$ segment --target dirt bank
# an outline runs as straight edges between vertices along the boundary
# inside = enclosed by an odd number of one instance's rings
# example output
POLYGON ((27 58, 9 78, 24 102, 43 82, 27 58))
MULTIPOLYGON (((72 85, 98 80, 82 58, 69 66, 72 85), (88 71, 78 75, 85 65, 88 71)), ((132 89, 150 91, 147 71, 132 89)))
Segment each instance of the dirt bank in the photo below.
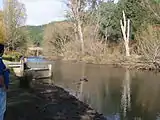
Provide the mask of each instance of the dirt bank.
POLYGON ((40 83, 36 83, 32 89, 25 89, 19 88, 14 84, 11 85, 11 87, 8 93, 8 106, 5 120, 105 120, 103 116, 99 114, 87 105, 81 102, 67 92, 63 90, 63 89, 53 85, 49 85, 40 83))

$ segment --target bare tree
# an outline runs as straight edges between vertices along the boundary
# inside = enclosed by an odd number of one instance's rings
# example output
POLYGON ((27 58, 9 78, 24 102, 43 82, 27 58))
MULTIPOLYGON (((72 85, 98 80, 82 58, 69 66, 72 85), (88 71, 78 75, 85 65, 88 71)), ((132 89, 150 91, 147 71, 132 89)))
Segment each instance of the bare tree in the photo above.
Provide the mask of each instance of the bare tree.
POLYGON ((143 6, 148 8, 149 12, 150 10, 152 14, 153 12, 153 16, 154 15, 156 19, 160 20, 160 11, 159 13, 160 9, 160 1, 157 0, 157 3, 156 1, 154 2, 150 0, 143 0, 143 5, 142 3, 143 6), (159 2, 159 3, 158 4, 158 2, 159 2))
POLYGON ((137 39, 139 44, 138 46, 141 54, 148 60, 152 62, 157 62, 159 60, 160 56, 160 31, 159 29, 150 25, 149 25, 146 30, 144 30, 142 29, 138 35, 137 33, 136 39, 137 39))
POLYGON ((4 0, 3 6, 4 12, 4 18, 6 30, 7 39, 6 37, 8 46, 9 47, 15 50, 16 48, 16 44, 21 40, 22 36, 21 31, 22 31, 21 27, 25 24, 26 18, 26 10, 24 4, 21 3, 17 0, 4 0))
POLYGON ((45 51, 43 51, 45 55, 50 56, 61 54, 63 53, 61 52, 65 52, 64 45, 68 42, 73 40, 73 37, 72 36, 74 35, 73 30, 74 32, 73 28, 73 24, 70 22, 66 22, 66 21, 64 22, 55 22, 54 24, 52 23, 46 26, 45 30, 44 31, 44 38, 42 46, 43 46, 44 50, 45 51))
POLYGON ((70 10, 70 15, 73 20, 76 32, 79 40, 80 40, 81 44, 81 51, 83 55, 84 52, 84 39, 82 26, 83 22, 84 15, 86 6, 86 0, 68 0, 68 6, 70 10))
POLYGON ((123 20, 120 20, 120 23, 123 36, 125 48, 126 54, 126 56, 130 56, 129 44, 130 32, 130 19, 128 19, 126 20, 125 12, 123 10, 123 20))

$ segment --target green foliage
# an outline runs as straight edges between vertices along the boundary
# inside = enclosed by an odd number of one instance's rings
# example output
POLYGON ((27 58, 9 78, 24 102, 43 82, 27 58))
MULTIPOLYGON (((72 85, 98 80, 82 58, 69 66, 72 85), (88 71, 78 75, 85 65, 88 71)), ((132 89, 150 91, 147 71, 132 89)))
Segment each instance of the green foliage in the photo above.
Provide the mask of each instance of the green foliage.
POLYGON ((119 16, 115 15, 120 13, 116 13, 116 12, 118 5, 111 1, 112 2, 105 2, 101 4, 100 5, 97 10, 98 13, 100 13, 100 16, 99 16, 101 20, 100 21, 100 32, 101 36, 108 37, 109 37, 109 39, 113 40, 117 40, 119 36, 120 37, 121 36, 121 32, 119 24, 120 16, 119 14, 119 16), (104 35, 108 34, 107 35, 107 36, 104 35))
POLYGON ((149 12, 145 8, 141 6, 141 1, 143 0, 120 0, 119 4, 118 2, 118 7, 117 11, 120 11, 121 14, 116 16, 118 16, 121 17, 120 20, 122 17, 122 10, 124 10, 125 11, 126 17, 130 19, 131 21, 131 25, 132 39, 134 39, 134 36, 138 29, 142 27, 142 25, 148 25, 146 24, 150 22, 149 16, 149 12))
MULTIPOLYGON (((53 25, 54 24, 55 25, 60 23, 62 22, 51 22, 51 23, 43 25, 37 26, 26 26, 22 27, 25 28, 28 33, 27 34, 29 41, 27 42, 31 42, 32 45, 39 46, 40 45, 41 46, 43 42, 44 33, 45 29, 48 25, 53 25)), ((62 25, 61 27, 63 28, 62 25)), ((49 32, 51 32, 50 30, 49 32)))
POLYGON ((160 3, 160 0, 154 0, 156 3, 160 3))
POLYGON ((41 26, 25 26, 26 30, 28 31, 28 35, 33 45, 41 45, 43 38, 43 33, 44 31, 45 25, 41 26))
POLYGON ((118 10, 122 11, 123 10, 125 11, 127 18, 131 19, 133 28, 133 30, 137 31, 136 30, 140 27, 138 26, 142 26, 141 25, 145 20, 145 22, 148 21, 148 17, 149 15, 147 10, 141 6, 141 0, 122 0, 119 2, 119 6, 118 10))
POLYGON ((6 52, 3 56, 4 61, 5 60, 12 61, 19 61, 20 60, 20 56, 21 56, 23 55, 19 52, 13 51, 8 51, 10 52, 6 52))
POLYGON ((122 37, 121 34, 120 21, 122 18, 122 12, 124 9, 127 19, 128 17, 131 21, 131 27, 132 39, 133 39, 135 34, 139 28, 144 27, 148 23, 152 21, 150 17, 150 12, 145 8, 141 6, 141 0, 118 0, 120 1, 116 4, 111 1, 102 3, 99 7, 98 12, 99 10, 102 19, 101 20, 100 31, 101 35, 105 35, 107 29, 107 33, 110 40, 118 40, 118 38, 122 37))

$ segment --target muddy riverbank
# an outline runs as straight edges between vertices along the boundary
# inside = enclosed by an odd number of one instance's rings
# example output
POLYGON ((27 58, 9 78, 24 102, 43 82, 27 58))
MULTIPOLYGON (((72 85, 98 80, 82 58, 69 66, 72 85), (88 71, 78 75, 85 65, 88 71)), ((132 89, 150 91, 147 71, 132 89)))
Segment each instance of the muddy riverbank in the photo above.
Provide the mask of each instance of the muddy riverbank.
POLYGON ((27 89, 19 88, 18 81, 19 80, 15 80, 15 81, 11 83, 11 86, 8 92, 8 105, 6 115, 6 119, 4 120, 105 120, 103 116, 92 109, 86 104, 78 100, 63 89, 59 87, 52 85, 45 84, 40 82, 38 83, 34 83, 34 87, 29 89, 27 89))

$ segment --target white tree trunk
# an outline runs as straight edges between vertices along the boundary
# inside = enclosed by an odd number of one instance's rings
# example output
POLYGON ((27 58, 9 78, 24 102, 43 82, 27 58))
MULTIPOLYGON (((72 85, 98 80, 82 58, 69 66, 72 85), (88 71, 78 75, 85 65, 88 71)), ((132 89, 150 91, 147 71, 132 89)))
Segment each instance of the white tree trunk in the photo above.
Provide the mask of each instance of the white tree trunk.
POLYGON ((78 41, 78 32, 76 23, 74 23, 74 28, 75 36, 75 40, 78 41))
POLYGON ((125 48, 126 56, 130 56, 130 53, 129 42, 125 41, 124 45, 125 43, 125 48))
POLYGON ((126 55, 126 56, 130 56, 130 50, 129 45, 130 31, 130 22, 129 18, 126 22, 126 17, 124 11, 123 12, 123 22, 121 19, 120 22, 121 28, 123 36, 125 49, 126 55), (126 23, 127 21, 127 25, 126 23))
POLYGON ((82 27, 83 20, 82 16, 84 16, 82 14, 84 10, 85 9, 80 8, 83 6, 83 1, 79 0, 69 0, 69 6, 72 12, 72 13, 74 20, 75 24, 74 22, 75 30, 76 31, 78 32, 76 34, 75 32, 76 39, 79 39, 81 43, 81 50, 83 56, 84 53, 84 41, 82 27))
POLYGON ((84 53, 84 42, 82 29, 81 22, 82 21, 78 20, 78 28, 79 38, 81 42, 81 49, 83 55, 84 53))

